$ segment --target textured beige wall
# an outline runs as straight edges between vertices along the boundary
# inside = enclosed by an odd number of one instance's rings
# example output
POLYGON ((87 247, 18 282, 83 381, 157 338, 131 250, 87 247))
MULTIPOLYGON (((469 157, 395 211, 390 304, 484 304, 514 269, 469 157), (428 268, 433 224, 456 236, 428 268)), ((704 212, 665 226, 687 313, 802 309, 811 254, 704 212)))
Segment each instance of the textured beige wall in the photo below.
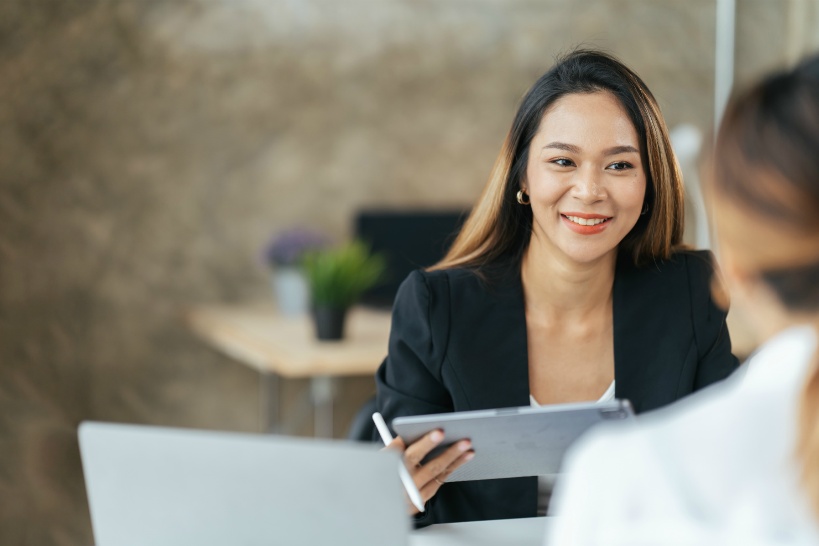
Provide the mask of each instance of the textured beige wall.
MULTIPOLYGON (((88 544, 92 542, 75 435, 80 420, 94 419, 248 431, 257 430, 258 376, 197 342, 179 320, 186 304, 207 301, 240 301, 269 297, 265 273, 256 260, 258 248, 272 231, 298 223, 347 234, 354 210, 367 206, 465 207, 477 196, 522 94, 559 52, 579 44, 597 45, 615 52, 641 73, 655 92, 672 126, 685 120, 707 130, 712 114, 714 7, 713 0, 532 0, 417 1, 255 0, 10 0, 0 2, 0 469, 0 543, 36 545, 88 544)), ((817 1, 738 0, 737 79, 743 82, 817 44, 817 1)), ((367 378, 342 384, 341 430, 354 406, 373 389, 367 378)), ((305 388, 304 382, 288 382, 287 395, 291 401, 305 388)))

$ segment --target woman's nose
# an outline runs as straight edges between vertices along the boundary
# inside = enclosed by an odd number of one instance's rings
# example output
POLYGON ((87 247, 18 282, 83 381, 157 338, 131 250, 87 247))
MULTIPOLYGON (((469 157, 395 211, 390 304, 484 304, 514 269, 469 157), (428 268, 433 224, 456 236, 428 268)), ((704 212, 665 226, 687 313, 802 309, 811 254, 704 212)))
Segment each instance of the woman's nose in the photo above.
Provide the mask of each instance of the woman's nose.
POLYGON ((579 169, 576 173, 573 182, 572 194, 575 198, 579 199, 585 203, 592 203, 604 199, 606 194, 605 189, 602 185, 599 173, 592 169, 579 169))

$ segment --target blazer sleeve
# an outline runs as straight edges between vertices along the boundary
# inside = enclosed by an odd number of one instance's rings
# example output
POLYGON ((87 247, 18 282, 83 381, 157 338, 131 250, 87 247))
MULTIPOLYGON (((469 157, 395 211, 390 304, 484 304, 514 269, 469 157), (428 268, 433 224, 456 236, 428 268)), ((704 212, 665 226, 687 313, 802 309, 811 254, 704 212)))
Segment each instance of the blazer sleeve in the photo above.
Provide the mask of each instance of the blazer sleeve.
POLYGON ((692 304, 692 319, 698 354, 698 365, 695 377, 694 389, 698 390, 727 377, 736 370, 739 364, 738 359, 731 353, 731 343, 726 321, 728 310, 720 308, 715 302, 712 295, 712 281, 717 273, 715 260, 711 251, 699 251, 687 255, 687 262, 689 285, 692 304))
POLYGON ((377 406, 387 422, 399 416, 451 412, 453 408, 452 399, 444 384, 442 376, 442 364, 445 355, 449 326, 448 282, 445 274, 427 273, 415 270, 400 286, 394 302, 391 329, 387 356, 376 373, 377 406))

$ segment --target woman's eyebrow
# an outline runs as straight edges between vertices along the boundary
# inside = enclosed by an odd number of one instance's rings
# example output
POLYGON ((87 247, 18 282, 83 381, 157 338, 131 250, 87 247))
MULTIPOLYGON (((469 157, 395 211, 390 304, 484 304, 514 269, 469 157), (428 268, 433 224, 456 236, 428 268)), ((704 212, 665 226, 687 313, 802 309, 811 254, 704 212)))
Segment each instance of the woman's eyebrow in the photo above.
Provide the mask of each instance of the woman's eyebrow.
POLYGON ((552 142, 545 145, 542 149, 552 148, 553 149, 557 149, 573 153, 580 153, 580 148, 577 146, 565 143, 559 142, 552 142))
MULTIPOLYGON (((545 145, 542 149, 557 149, 576 154, 581 152, 581 148, 575 145, 556 141, 545 145)), ((624 153, 639 153, 639 150, 630 145, 619 145, 617 146, 611 147, 603 151, 603 156, 609 156, 624 153)))
POLYGON ((613 155, 624 153, 639 153, 639 151, 634 147, 630 145, 622 145, 618 146, 614 146, 604 151, 604 155, 608 156, 613 155))

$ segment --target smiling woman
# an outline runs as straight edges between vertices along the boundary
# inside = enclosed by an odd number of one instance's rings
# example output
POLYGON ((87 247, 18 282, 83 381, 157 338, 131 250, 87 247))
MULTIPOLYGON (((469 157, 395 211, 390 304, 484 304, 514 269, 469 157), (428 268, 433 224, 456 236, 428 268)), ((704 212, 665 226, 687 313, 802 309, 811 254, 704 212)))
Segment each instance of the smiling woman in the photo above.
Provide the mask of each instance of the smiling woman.
MULTIPOLYGON (((410 274, 396 296, 388 355, 376 375, 379 411, 390 420, 398 416, 622 398, 629 399, 637 412, 659 408, 727 376, 736 368, 725 323, 725 311, 711 302, 712 259, 709 253, 683 250, 680 246, 683 229, 683 186, 666 128, 655 99, 640 78, 611 55, 582 49, 566 56, 536 82, 523 100, 483 193, 445 258, 432 268, 410 274)), ((446 483, 447 476, 476 456, 466 438, 431 460, 423 459, 446 436, 436 430, 409 446, 395 439, 427 505, 417 524, 533 516, 545 513, 553 482, 547 477, 446 483)))

